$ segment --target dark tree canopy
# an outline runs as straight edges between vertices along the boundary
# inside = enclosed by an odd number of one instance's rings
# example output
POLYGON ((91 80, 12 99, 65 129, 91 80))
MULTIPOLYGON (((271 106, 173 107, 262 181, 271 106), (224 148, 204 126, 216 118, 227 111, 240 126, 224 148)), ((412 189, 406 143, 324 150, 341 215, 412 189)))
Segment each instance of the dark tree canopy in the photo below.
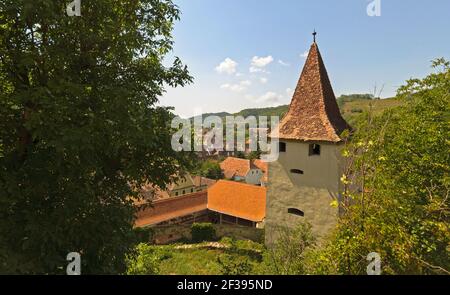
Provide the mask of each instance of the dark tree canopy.
POLYGON ((146 179, 162 187, 186 163, 182 154, 172 151, 170 143, 170 109, 155 106, 166 85, 182 86, 193 80, 177 57, 171 66, 163 66, 163 58, 171 51, 173 43, 171 35, 173 24, 179 17, 179 11, 171 0, 106 0, 82 1, 81 17, 69 17, 66 13, 67 0, 1 0, 0 5, 0 273, 65 273, 67 253, 74 251, 81 252, 82 273, 115 273, 124 271, 124 258, 133 244, 132 228, 134 216, 134 208, 128 196, 133 195, 129 183, 138 184, 146 179))

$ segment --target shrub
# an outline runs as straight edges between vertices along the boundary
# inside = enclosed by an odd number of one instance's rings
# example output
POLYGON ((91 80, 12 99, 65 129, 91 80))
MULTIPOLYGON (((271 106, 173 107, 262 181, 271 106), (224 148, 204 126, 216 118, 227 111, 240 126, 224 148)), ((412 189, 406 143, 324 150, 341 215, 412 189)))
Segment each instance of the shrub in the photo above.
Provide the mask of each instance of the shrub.
POLYGON ((305 222, 301 222, 294 228, 290 228, 282 226, 278 228, 279 233, 279 237, 267 252, 264 253, 264 259, 262 268, 265 273, 281 275, 294 275, 305 274, 305 254, 310 250, 314 248, 316 240, 312 232, 310 223, 305 222))
POLYGON ((251 263, 248 257, 244 256, 233 255, 227 254, 222 254, 216 259, 221 269, 221 274, 226 275, 248 275, 252 273, 253 268, 251 263))
POLYGON ((205 241, 211 241, 215 239, 216 237, 216 233, 215 229, 211 223, 195 223, 191 225, 191 229, 192 241, 196 243, 197 243, 205 241))

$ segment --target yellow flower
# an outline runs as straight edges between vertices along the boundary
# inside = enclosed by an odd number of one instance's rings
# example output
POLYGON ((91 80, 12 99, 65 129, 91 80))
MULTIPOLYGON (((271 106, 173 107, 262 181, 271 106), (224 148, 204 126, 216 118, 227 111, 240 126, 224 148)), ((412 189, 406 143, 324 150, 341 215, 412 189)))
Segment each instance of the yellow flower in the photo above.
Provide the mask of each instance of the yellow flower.
POLYGON ((339 205, 337 200, 333 200, 330 204, 331 207, 335 208, 339 207, 337 206, 339 205))
POLYGON ((347 184, 351 182, 347 179, 347 178, 345 174, 340 178, 340 179, 343 184, 347 184))

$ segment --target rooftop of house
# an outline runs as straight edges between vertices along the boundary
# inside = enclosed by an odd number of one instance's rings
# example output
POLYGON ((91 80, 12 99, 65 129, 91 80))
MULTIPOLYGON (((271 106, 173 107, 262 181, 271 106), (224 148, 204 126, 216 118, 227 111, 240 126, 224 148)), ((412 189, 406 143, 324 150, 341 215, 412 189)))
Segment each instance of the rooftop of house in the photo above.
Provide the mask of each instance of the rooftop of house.
POLYGON ((209 210, 237 217, 256 222, 260 222, 265 218, 266 198, 266 187, 251 185, 232 181, 220 180, 217 183, 208 189, 208 208, 209 210))
POLYGON ((292 98, 288 111, 279 124, 279 131, 278 135, 274 129, 270 137, 277 137, 281 139, 287 139, 309 141, 318 141, 341 142, 340 134, 346 129, 350 129, 350 127, 341 115, 336 100, 328 75, 316 42, 311 45, 310 50, 300 77, 292 98))
POLYGON ((252 163, 263 172, 263 181, 266 182, 268 181, 268 163, 263 161, 259 159, 254 159, 252 163))
POLYGON ((223 170, 225 178, 231 178, 235 176, 245 177, 251 168, 250 160, 232 157, 227 157, 225 160, 220 163, 220 168, 223 170))
POLYGON ((146 183, 140 188, 139 193, 142 198, 134 201, 135 205, 141 205, 149 202, 150 201, 154 201, 169 198, 173 190, 179 190, 193 187, 198 187, 205 186, 209 187, 217 181, 208 178, 197 176, 192 177, 188 174, 185 174, 185 175, 174 182, 169 183, 165 190, 149 182, 146 183))
POLYGON ((192 178, 193 182, 196 187, 200 187, 205 186, 209 188, 209 187, 213 185, 218 181, 216 180, 200 176, 193 176, 192 178))
POLYGON ((203 192, 198 192, 181 196, 157 200, 152 202, 151 206, 147 206, 144 210, 139 210, 137 214, 137 218, 135 222, 136 227, 151 225, 188 215, 208 209, 207 208, 207 191, 201 191, 203 192))

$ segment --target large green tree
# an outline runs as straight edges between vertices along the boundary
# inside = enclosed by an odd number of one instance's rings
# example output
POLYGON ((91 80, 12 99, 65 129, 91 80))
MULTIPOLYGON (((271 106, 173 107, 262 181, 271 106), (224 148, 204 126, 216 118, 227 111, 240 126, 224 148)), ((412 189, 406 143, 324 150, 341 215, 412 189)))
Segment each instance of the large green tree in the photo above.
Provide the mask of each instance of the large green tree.
POLYGON ((165 87, 183 85, 192 81, 185 66, 176 57, 170 64, 162 60, 171 51, 173 43, 171 32, 180 12, 171 0, 98 0, 81 2, 81 16, 70 17, 65 13, 70 0, 1 0, 0 6, 0 273, 65 273, 67 253, 74 251, 81 253, 82 273, 115 273, 125 271, 124 258, 133 243, 132 227, 135 211, 129 196, 134 194, 130 184, 137 185, 146 180, 162 186, 186 163, 183 157, 170 149, 170 120, 172 115, 169 109, 155 106, 165 87))

